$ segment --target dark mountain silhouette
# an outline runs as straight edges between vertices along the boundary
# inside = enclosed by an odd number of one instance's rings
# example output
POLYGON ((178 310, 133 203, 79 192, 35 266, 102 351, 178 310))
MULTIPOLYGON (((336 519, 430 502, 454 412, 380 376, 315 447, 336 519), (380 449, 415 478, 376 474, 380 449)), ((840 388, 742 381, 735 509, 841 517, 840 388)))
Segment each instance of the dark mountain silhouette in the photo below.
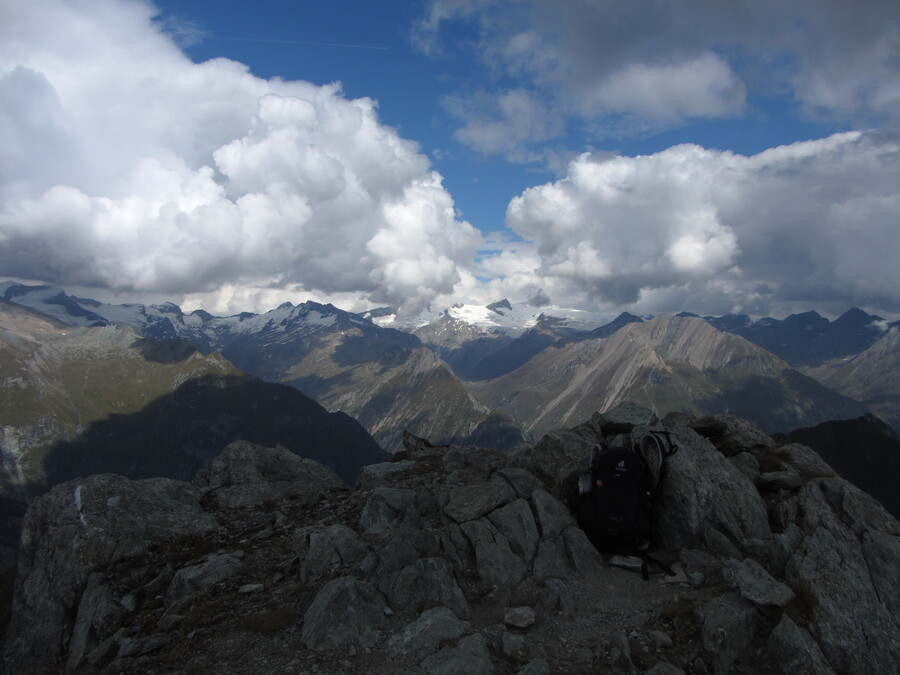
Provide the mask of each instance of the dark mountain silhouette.
POLYGON ((874 415, 868 414, 854 419, 828 421, 815 426, 796 429, 780 438, 790 442, 803 444, 813 449, 826 460, 839 475, 879 500, 887 510, 896 517, 900 517, 900 492, 897 487, 900 476, 900 438, 891 427, 874 415))
POLYGON ((133 479, 162 476, 188 481, 207 462, 232 441, 243 440, 269 447, 281 445, 298 455, 316 460, 330 467, 349 484, 354 484, 361 466, 385 460, 388 456, 354 419, 343 413, 329 413, 320 405, 294 388, 239 375, 216 376, 208 375, 185 382, 170 394, 156 399, 135 414, 113 415, 93 423, 75 439, 58 443, 43 460, 47 484, 54 484, 74 477, 98 473, 116 473, 133 479))
POLYGON ((725 332, 736 334, 782 358, 794 366, 815 366, 829 360, 862 352, 876 342, 884 333, 883 319, 853 307, 833 322, 812 311, 788 316, 783 321, 767 317, 753 322, 747 315, 726 315, 719 317, 703 317, 714 327, 725 332))

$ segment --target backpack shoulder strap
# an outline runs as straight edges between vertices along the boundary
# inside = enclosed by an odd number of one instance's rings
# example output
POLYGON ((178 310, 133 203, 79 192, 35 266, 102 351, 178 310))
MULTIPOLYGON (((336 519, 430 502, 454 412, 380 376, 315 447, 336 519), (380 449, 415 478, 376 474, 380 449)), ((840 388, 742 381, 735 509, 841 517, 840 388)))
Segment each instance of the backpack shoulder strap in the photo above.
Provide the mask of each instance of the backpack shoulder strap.
POLYGON ((642 436, 638 443, 638 454, 642 456, 647 464, 653 482, 651 490, 652 497, 655 501, 667 471, 668 458, 678 452, 678 446, 674 443, 668 430, 657 430, 651 429, 642 436))

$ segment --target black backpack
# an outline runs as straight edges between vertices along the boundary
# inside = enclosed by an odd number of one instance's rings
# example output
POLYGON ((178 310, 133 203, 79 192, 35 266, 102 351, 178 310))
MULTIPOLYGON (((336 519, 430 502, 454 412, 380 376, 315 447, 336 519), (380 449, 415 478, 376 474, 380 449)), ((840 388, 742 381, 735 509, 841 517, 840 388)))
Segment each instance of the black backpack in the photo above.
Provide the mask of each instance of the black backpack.
POLYGON ((575 505, 576 519, 590 540, 598 550, 621 552, 637 555, 644 560, 643 573, 646 579, 648 561, 670 570, 647 555, 652 528, 651 513, 665 475, 667 458, 678 450, 665 431, 650 431, 641 438, 637 450, 630 447, 609 447, 604 444, 596 445, 591 449, 589 471, 579 479, 579 493, 575 505))

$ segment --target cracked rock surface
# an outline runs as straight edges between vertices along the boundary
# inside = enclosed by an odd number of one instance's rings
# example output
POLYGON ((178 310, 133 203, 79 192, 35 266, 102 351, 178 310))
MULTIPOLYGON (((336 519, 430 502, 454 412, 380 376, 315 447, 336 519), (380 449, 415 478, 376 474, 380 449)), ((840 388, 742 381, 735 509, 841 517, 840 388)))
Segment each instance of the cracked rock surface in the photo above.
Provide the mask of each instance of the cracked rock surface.
POLYGON ((369 673, 630 673, 897 672, 900 601, 894 576, 900 567, 900 526, 877 502, 828 471, 805 469, 818 459, 802 446, 779 447, 749 422, 681 415, 661 421, 681 449, 672 458, 656 519, 653 555, 672 566, 676 576, 652 574, 649 580, 592 547, 563 502, 573 469, 605 431, 596 421, 556 433, 513 456, 458 445, 436 448, 410 436, 398 465, 363 469, 358 487, 350 489, 310 462, 286 464, 280 450, 246 445, 230 448, 193 485, 165 479, 130 480, 103 474, 58 485, 31 506, 25 518, 13 609, 2 662, 7 673, 369 673), (746 459, 732 461, 746 452, 769 470, 760 475, 746 459), (797 477, 776 483, 761 476, 778 471, 797 477))

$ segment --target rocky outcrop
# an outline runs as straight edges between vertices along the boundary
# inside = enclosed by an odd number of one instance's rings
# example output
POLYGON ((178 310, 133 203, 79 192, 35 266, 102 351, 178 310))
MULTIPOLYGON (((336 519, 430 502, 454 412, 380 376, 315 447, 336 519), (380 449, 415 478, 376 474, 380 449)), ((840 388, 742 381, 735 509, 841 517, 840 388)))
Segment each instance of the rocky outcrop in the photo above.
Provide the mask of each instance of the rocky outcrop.
POLYGON ((897 564, 900 559, 900 530, 896 521, 874 500, 844 480, 833 478, 815 480, 805 485, 784 507, 793 517, 786 526, 799 534, 798 541, 785 566, 785 580, 808 602, 810 618, 808 628, 832 667, 838 672, 885 672, 885 666, 900 664, 900 645, 897 640, 900 614, 900 591, 896 583, 897 564))
POLYGON ((63 661, 74 669, 90 647, 95 646, 96 637, 108 638, 123 618, 127 607, 99 573, 123 561, 146 557, 153 545, 177 546, 189 539, 210 533, 217 527, 215 518, 200 507, 196 490, 186 483, 164 479, 128 480, 119 476, 103 474, 62 484, 38 500, 28 509, 23 526, 13 612, 6 643, 6 659, 8 672, 45 672, 63 661))
POLYGON ((194 484, 201 489, 201 494, 213 500, 218 508, 229 508, 255 506, 277 501, 287 496, 304 497, 317 502, 321 489, 337 489, 346 485, 334 471, 315 461, 301 457, 280 446, 274 449, 264 448, 245 441, 237 441, 227 446, 211 463, 209 467, 200 471, 194 479, 194 484))
POLYGON ((654 427, 668 430, 677 446, 657 509, 654 554, 674 571, 641 579, 640 561, 594 549, 560 498, 591 444, 609 434, 639 437, 652 415, 596 416, 581 427, 556 432, 512 457, 473 447, 436 446, 408 435, 402 460, 363 469, 358 488, 347 489, 321 466, 248 444, 230 445, 191 485, 169 481, 129 481, 109 474, 61 485, 37 501, 28 512, 11 629, 5 651, 6 672, 275 672, 567 673, 572 672, 725 673, 778 672, 895 672, 900 661, 896 640, 900 600, 893 577, 900 563, 900 525, 872 499, 840 478, 808 448, 794 444, 782 448, 747 421, 726 417, 670 416, 654 427))

